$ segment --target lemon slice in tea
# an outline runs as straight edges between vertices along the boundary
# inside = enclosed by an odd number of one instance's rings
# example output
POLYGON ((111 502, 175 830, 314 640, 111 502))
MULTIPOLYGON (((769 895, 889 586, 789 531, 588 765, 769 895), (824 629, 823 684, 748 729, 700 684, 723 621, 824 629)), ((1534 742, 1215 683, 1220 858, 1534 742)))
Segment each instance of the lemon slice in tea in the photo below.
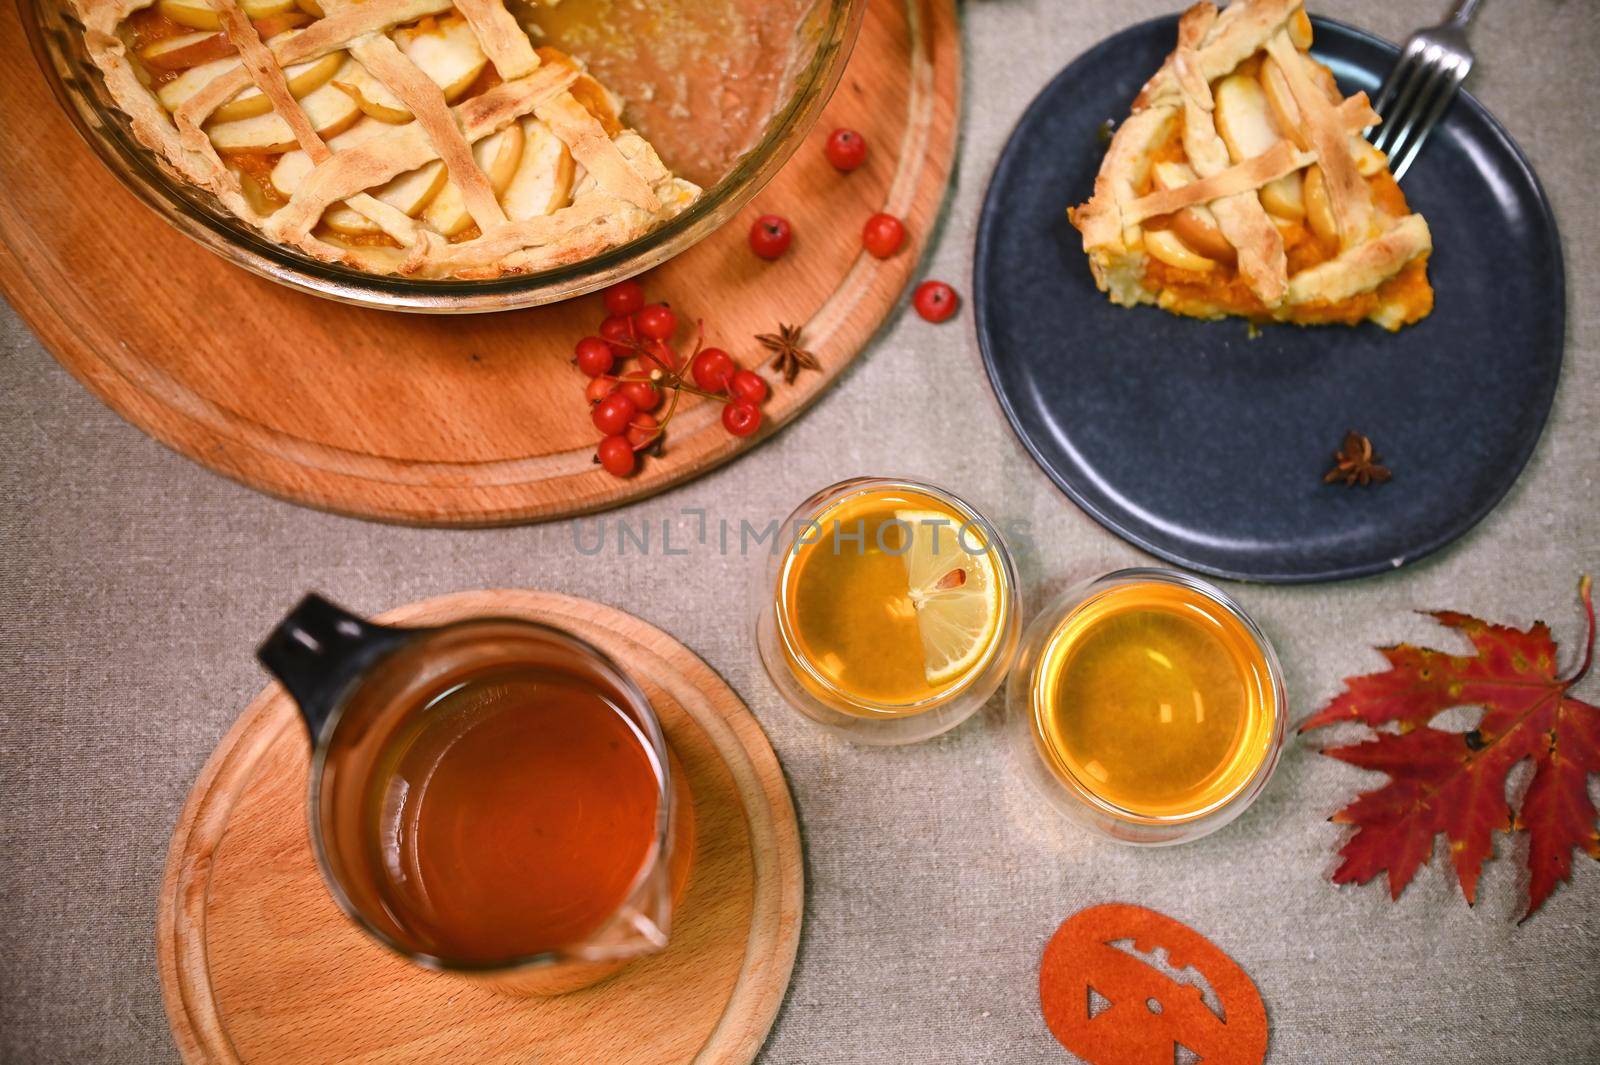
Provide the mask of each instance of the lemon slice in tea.
POLYGON ((895 518, 906 526, 910 541, 902 556, 907 572, 910 596, 923 646, 927 683, 942 686, 964 676, 985 655, 998 629, 1000 614, 1000 588, 994 558, 976 529, 961 530, 948 513, 914 510, 895 510, 895 518), (968 552, 970 546, 980 546, 980 551, 968 552))

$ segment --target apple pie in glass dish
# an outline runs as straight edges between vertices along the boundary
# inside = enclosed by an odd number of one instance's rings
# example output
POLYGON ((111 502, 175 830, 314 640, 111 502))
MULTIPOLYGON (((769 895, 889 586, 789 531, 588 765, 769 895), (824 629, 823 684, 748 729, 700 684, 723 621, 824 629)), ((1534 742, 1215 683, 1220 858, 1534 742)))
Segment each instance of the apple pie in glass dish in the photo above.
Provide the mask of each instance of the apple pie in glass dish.
POLYGON ((112 169, 180 228, 238 263, 295 286, 355 302, 409 310, 500 310, 569 297, 662 262, 712 231, 771 177, 806 133, 838 80, 866 0, 665 0, 655 5, 573 0, 21 0, 37 19, 35 43, 69 111, 112 169), (663 56, 712 74, 723 91, 713 94, 705 77, 665 70, 663 56), (631 91, 641 101, 639 130, 623 97, 631 91), (624 84, 603 84, 590 65, 624 84))
POLYGON ((1144 87, 1113 137, 1088 202, 1071 211, 1098 286, 1118 305, 1153 304, 1174 314, 1205 318, 1233 317, 1307 324, 1372 322, 1392 331, 1428 316, 1434 303, 1426 269, 1432 245, 1428 223, 1410 209, 1382 154, 1363 137, 1378 120, 1364 92, 1343 98, 1330 71, 1309 54, 1313 28, 1299 0, 1238 0, 1220 12, 1212 3, 1195 4, 1180 18, 1177 47, 1144 87))

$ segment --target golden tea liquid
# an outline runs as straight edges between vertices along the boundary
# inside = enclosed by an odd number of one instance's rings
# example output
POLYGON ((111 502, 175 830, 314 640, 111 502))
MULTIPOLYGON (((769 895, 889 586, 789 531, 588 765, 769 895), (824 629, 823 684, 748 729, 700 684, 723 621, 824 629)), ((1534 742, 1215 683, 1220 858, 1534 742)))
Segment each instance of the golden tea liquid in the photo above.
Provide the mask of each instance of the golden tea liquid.
POLYGON ((792 672, 812 693, 849 714, 916 713, 958 689, 987 663, 1010 606, 1011 593, 998 554, 990 549, 989 531, 978 526, 953 501, 912 489, 882 488, 846 497, 819 516, 789 555, 780 582, 777 606, 781 639, 792 672))
POLYGON ((564 947, 581 941, 611 917, 627 896, 656 842, 659 780, 648 742, 632 718, 597 689, 570 675, 519 666, 472 679, 437 698, 387 746, 372 785, 369 845, 381 876, 377 888, 385 909, 414 940, 455 961, 490 963, 564 947))
POLYGON ((1245 624, 1222 604, 1187 586, 1152 581, 1113 586, 1090 597, 1065 617, 1047 639, 1032 676, 1031 703, 1036 744, 1054 774, 1137 818, 1181 819, 1206 813, 1238 792, 1249 781, 1269 752, 1279 710, 1266 654, 1245 624))

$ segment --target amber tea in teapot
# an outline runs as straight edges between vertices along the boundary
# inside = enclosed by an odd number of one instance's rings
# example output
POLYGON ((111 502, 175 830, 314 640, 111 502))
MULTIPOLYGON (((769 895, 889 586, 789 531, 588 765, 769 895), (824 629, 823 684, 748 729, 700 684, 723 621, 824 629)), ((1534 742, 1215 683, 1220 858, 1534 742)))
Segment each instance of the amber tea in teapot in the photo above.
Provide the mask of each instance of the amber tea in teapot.
POLYGON ((261 659, 294 694, 312 737, 311 837, 336 901, 374 936, 423 965, 476 973, 509 990, 554 994, 588 985, 635 956, 660 949, 667 941, 672 907, 688 876, 692 842, 690 810, 654 709, 638 685, 600 651, 570 633, 528 620, 486 617, 415 629, 374 625, 312 595, 285 620, 261 649, 261 659))

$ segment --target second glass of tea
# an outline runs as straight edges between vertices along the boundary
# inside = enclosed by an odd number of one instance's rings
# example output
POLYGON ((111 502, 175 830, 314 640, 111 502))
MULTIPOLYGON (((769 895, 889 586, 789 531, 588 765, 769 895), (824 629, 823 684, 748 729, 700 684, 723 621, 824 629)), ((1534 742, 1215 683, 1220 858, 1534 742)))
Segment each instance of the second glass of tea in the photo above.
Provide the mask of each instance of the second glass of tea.
POLYGON ((1020 602, 1013 562, 995 527, 968 503, 948 491, 921 482, 884 478, 858 478, 831 486, 802 503, 779 531, 774 551, 758 575, 754 590, 755 635, 763 664, 780 693, 806 717, 855 742, 886 745, 921 741, 952 729, 976 711, 1000 685, 1013 659, 1020 631, 1020 602))
POLYGON ((1286 731, 1286 698, 1281 671, 1270 642, 1240 606, 1216 587, 1185 574, 1159 569, 1127 569, 1103 576, 1067 591, 1030 624, 1008 686, 1008 723, 1013 749, 1025 773, 1048 800, 1072 820, 1111 839, 1134 844, 1169 844, 1200 838, 1237 817, 1263 789, 1276 765, 1286 731))

